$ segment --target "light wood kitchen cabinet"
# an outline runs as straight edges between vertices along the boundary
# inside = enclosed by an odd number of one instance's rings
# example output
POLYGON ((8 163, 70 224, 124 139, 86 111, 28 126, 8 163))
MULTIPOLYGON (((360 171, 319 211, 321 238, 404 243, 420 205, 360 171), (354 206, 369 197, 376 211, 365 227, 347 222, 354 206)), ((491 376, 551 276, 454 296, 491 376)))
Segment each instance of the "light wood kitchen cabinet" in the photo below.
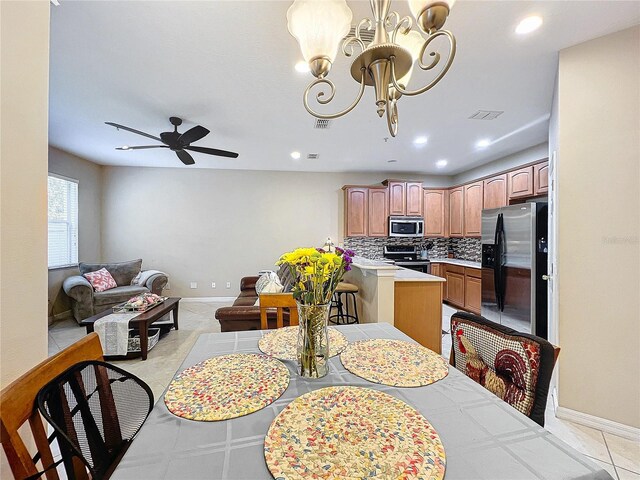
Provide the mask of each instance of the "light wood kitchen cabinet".
POLYGON ((422 183, 416 182, 407 182, 405 187, 406 197, 406 216, 423 216, 423 188, 422 183))
POLYGON ((445 275, 446 283, 445 282, 446 297, 447 301, 452 304, 461 308, 464 308, 465 302, 465 278, 464 267, 453 265, 446 265, 445 275))
POLYGON ((533 196, 534 192, 533 177, 533 166, 529 166, 509 172, 508 175, 508 194, 509 200, 526 197, 533 196))
POLYGON ((481 308, 481 297, 482 293, 481 282, 481 270, 479 269, 466 267, 465 270, 464 306, 464 308, 476 314, 480 314, 481 308))
POLYGON ((406 215, 406 182, 399 182, 391 181, 386 185, 388 186, 389 204, 389 215, 406 215))
POLYGON ((368 188, 368 226, 367 232, 369 237, 388 237, 388 208, 389 204, 387 188, 368 188))
POLYGON ((507 174, 503 174, 484 180, 483 183, 483 209, 488 209, 499 208, 508 205, 507 186, 507 174))
POLYGON ((447 198, 448 194, 447 190, 439 189, 435 190, 429 189, 423 189, 423 205, 425 237, 444 237, 447 235, 446 231, 447 203, 447 198))
POLYGON ((457 187, 449 191, 449 237, 463 237, 464 233, 464 187, 457 187))
POLYGON ((369 195, 368 188, 354 187, 347 187, 345 190, 345 236, 350 237, 367 236, 368 232, 367 226, 368 220, 368 201, 369 195))
POLYGON ((481 222, 483 203, 483 183, 482 181, 469 184, 464 186, 464 203, 463 232, 465 237, 477 237, 481 236, 481 222))
POLYGON ((444 264, 438 263, 433 263, 432 261, 431 266, 431 275, 437 276, 443 278, 444 278, 444 273, 443 268, 444 264))
POLYGON ((534 195, 544 195, 548 194, 548 183, 549 179, 548 162, 533 165, 534 189, 534 195))

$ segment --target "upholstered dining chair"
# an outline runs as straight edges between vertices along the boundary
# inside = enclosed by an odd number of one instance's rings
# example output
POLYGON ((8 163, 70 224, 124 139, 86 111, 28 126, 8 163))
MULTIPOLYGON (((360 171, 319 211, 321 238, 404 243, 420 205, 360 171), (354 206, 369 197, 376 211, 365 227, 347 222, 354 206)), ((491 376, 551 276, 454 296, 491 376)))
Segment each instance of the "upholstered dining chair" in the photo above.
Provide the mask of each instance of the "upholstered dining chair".
POLYGON ((480 316, 457 311, 451 318, 452 347, 450 361, 453 366, 543 427, 544 417, 551 376, 560 349, 541 337, 523 333, 490 321, 480 316))
POLYGON ((276 309, 276 328, 282 328, 284 324, 285 309, 288 310, 288 316, 289 326, 293 326, 298 325, 299 320, 296 302, 291 293, 274 293, 270 294, 260 294, 259 299, 260 311, 261 329, 265 330, 270 328, 267 317, 267 313, 269 309, 276 309))

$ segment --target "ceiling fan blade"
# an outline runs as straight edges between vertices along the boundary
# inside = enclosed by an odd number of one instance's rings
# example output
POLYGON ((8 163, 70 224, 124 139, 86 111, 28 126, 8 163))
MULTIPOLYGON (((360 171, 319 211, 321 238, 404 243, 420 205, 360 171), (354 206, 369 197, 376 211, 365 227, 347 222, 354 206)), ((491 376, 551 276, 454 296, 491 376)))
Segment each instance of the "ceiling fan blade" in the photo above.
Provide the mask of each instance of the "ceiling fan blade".
POLYGON ((211 148, 206 147, 188 146, 190 147, 185 147, 185 149, 197 152, 206 154, 219 156, 233 158, 238 158, 238 153, 227 151, 211 148))
POLYGON ((181 135, 177 140, 183 145, 188 145, 191 143, 199 140, 208 134, 210 131, 204 127, 198 125, 188 130, 181 135))
POLYGON ((179 159, 186 165, 191 165, 195 164, 195 162, 192 156, 187 152, 183 150, 177 150, 176 153, 179 159))
POLYGON ((105 124, 115 127, 115 128, 124 130, 140 135, 159 141, 163 141, 160 138, 143 132, 121 125, 111 122, 105 122, 105 124))
POLYGON ((130 150, 147 149, 160 148, 169 148, 168 146, 164 145, 155 145, 151 146, 129 146, 125 148, 126 147, 116 147, 116 150, 121 150, 125 151, 130 150))

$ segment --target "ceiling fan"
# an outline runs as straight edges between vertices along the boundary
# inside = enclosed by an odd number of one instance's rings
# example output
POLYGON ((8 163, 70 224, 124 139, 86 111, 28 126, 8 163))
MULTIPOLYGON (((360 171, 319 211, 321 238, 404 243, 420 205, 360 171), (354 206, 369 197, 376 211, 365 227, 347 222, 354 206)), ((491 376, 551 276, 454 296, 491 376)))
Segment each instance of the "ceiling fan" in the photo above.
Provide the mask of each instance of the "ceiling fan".
POLYGON ((193 165, 195 162, 193 158, 186 150, 190 151, 219 156, 233 158, 238 158, 238 153, 206 147, 191 146, 192 143, 201 139, 211 132, 207 129, 199 125, 192 128, 183 133, 179 133, 176 128, 182 124, 182 119, 177 117, 170 117, 169 120, 174 127, 174 132, 162 132, 159 137, 154 136, 135 129, 111 122, 104 122, 108 125, 156 140, 162 142, 164 145, 134 146, 125 146, 115 148, 118 150, 130 150, 160 148, 168 148, 175 152, 179 159, 186 165, 193 165))

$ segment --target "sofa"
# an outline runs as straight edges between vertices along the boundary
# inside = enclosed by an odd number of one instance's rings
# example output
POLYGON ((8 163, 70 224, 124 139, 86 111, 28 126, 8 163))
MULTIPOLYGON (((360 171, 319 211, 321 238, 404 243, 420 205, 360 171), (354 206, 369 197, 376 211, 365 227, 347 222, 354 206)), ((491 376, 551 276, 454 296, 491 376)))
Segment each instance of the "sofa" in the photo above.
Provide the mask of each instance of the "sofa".
POLYGON ((156 271, 141 271, 142 259, 130 261, 117 263, 88 263, 80 262, 78 266, 80 274, 66 278, 63 283, 63 290, 70 297, 73 315, 77 322, 92 316, 126 301, 133 296, 150 292, 160 296, 169 279, 164 273, 156 271), (117 287, 101 292, 96 292, 88 280, 81 275, 99 270, 104 267, 115 280, 117 287), (132 280, 141 273, 141 284, 132 284, 132 280))
MULTIPOLYGON (((255 285, 259 278, 258 276, 249 276, 241 278, 240 287, 240 293, 232 305, 234 306, 218 308, 215 313, 215 318, 219 320, 222 332, 227 332, 253 330, 261 330, 260 313, 260 308, 258 302, 259 297, 256 292, 255 285)), ((267 317, 269 328, 276 328, 276 311, 267 311, 267 317)), ((286 310, 284 313, 284 322, 285 326, 289 326, 289 314, 286 310)))

